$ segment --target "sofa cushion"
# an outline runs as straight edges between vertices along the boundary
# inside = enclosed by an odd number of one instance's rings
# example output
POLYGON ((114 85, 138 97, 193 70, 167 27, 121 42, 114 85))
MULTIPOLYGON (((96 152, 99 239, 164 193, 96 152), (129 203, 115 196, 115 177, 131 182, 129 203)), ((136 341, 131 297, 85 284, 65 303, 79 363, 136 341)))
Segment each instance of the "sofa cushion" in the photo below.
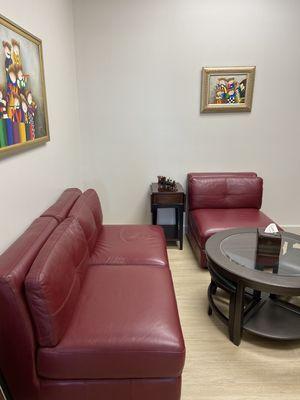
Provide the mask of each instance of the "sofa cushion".
POLYGON ((59 222, 63 221, 68 215, 69 212, 72 207, 81 194, 82 193, 80 189, 76 188, 67 188, 61 195, 58 200, 45 211, 41 216, 44 217, 53 217, 59 222))
POLYGON ((262 200, 263 181, 262 178, 242 176, 219 176, 214 177, 205 176, 203 177, 190 177, 188 182, 189 194, 189 209, 192 210, 202 208, 219 209, 223 208, 227 209, 238 208, 253 208, 260 209, 262 200))
POLYGON ((239 209, 204 209, 194 210, 189 213, 189 223, 190 229, 199 245, 204 248, 206 240, 213 234, 226 229, 254 227, 265 227, 273 221, 262 212, 256 209, 243 208, 239 209))
POLYGON ((96 241, 98 236, 98 232, 95 220, 92 212, 89 206, 81 196, 76 202, 70 211, 69 216, 75 218, 79 223, 83 231, 87 241, 90 254, 93 252, 96 241))
POLYGON ((77 302, 80 291, 80 287, 84 279, 88 256, 88 251, 86 239, 80 226, 76 220, 68 218, 57 227, 48 239, 35 260, 25 280, 26 295, 36 329, 38 341, 41 346, 55 346, 64 334, 73 314, 75 306, 77 302))
POLYGON ((93 215, 98 232, 99 233, 101 232, 103 223, 103 217, 101 205, 97 192, 93 189, 88 189, 83 193, 81 197, 86 203, 90 209, 93 215))
POLYGON ((104 225, 101 233, 99 236, 89 262, 91 264, 149 264, 159 266, 168 266, 168 258, 166 248, 166 242, 163 230, 160 226, 144 225, 104 225))
POLYGON ((57 346, 53 348, 39 348, 37 356, 37 362, 38 374, 44 378, 55 379, 115 379, 130 378, 175 377, 180 376, 183 367, 185 351, 170 270, 166 268, 152 268, 151 266, 105 265, 89 267, 73 318, 64 336, 57 346))

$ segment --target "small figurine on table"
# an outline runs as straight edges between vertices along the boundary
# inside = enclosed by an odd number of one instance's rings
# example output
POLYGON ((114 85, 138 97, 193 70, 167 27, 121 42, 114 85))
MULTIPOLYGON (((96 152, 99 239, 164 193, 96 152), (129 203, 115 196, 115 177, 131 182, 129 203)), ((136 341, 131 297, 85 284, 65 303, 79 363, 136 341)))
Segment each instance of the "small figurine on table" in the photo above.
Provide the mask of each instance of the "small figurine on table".
POLYGON ((158 176, 158 190, 161 191, 165 191, 176 192, 177 190, 176 182, 170 178, 166 178, 165 176, 158 176))

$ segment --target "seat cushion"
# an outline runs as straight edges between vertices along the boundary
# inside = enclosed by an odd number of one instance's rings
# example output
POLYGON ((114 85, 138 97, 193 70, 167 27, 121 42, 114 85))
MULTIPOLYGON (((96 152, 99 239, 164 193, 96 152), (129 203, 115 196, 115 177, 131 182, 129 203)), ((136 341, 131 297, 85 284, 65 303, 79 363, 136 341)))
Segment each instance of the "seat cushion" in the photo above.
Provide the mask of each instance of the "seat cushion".
POLYGON ((38 374, 43 377, 53 379, 104 379, 176 377, 180 375, 183 367, 185 354, 184 345, 170 271, 168 268, 154 268, 150 266, 105 265, 89 267, 73 318, 64 336, 55 348, 39 348, 37 358, 38 374))
POLYGON ((78 222, 74 219, 68 218, 57 227, 48 239, 35 260, 25 280, 26 295, 36 329, 38 341, 41 346, 55 346, 59 341, 65 332, 73 314, 80 291, 80 287, 84 279, 88 256, 88 252, 87 243, 83 232, 78 222))
POLYGON ((143 264, 161 266, 168 266, 168 258, 166 248, 166 243, 163 230, 159 226, 145 225, 104 225, 100 235, 99 236, 90 259, 90 265, 97 264, 143 264))
POLYGON ((204 248, 206 240, 213 234, 226 229, 253 227, 265 227, 273 221, 262 212, 256 209, 242 208, 240 209, 202 209, 194 210, 189 213, 189 225, 194 237, 200 246, 204 248))

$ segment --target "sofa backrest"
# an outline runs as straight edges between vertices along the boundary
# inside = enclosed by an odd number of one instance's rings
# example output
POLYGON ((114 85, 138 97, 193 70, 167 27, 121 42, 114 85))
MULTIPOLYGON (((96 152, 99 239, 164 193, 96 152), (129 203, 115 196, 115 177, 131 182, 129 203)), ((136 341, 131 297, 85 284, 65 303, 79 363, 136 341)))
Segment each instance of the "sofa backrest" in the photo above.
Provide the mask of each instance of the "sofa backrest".
POLYGON ((77 303, 81 285, 85 275, 89 253, 86 238, 80 225, 75 218, 67 218, 52 233, 36 258, 25 280, 26 297, 29 305, 36 330, 37 338, 40 345, 50 347, 56 346, 63 336, 68 326, 71 319, 77 303))
POLYGON ((79 223, 83 231, 87 241, 90 254, 93 252, 98 235, 98 231, 94 217, 92 212, 89 206, 83 198, 84 197, 80 196, 70 211, 69 216, 77 220, 79 223))
POLYGON ((36 344, 34 332, 24 292, 24 280, 39 251, 58 224, 54 218, 44 217, 35 220, 29 227, 0 257, 0 368, 5 378, 13 398, 24 400, 29 399, 36 400, 38 396, 39 384, 38 378, 36 374, 35 362, 36 344))
POLYGON ((67 188, 61 195, 56 202, 47 209, 41 216, 45 216, 52 217, 56 218, 58 222, 62 222, 68 215, 70 211, 74 204, 80 196, 82 193, 80 189, 76 188, 67 188))
POLYGON ((87 189, 81 196, 81 197, 86 203, 90 209, 93 215, 98 232, 99 233, 101 232, 103 223, 103 217, 101 205, 97 192, 93 189, 87 189))
POLYGON ((188 174, 188 194, 189 210, 208 208, 217 208, 221 209, 232 208, 251 208, 260 209, 262 201, 263 184, 263 180, 251 171, 250 173, 192 173, 188 174))
MULTIPOLYGON (((36 368, 35 361, 37 344, 36 339, 37 330, 32 322, 31 310, 29 308, 25 293, 25 278, 34 262, 38 258, 37 264, 41 262, 41 258, 37 257, 47 240, 59 223, 67 219, 66 225, 71 221, 67 218, 70 212, 76 218, 89 241, 89 246, 93 249, 98 233, 102 226, 102 215, 101 206, 96 192, 91 189, 85 192, 84 201, 85 207, 81 208, 81 201, 77 206, 73 207, 82 194, 81 190, 74 188, 69 188, 63 192, 59 199, 42 214, 40 218, 36 219, 30 226, 0 257, 0 368, 14 398, 21 400, 37 400, 39 389, 39 380, 36 374, 36 368), (85 214, 83 209, 87 210, 85 214)), ((84 262, 81 267, 77 267, 77 273, 74 285, 78 288, 78 282, 84 278, 84 262)), ((54 343, 56 338, 60 335, 63 329, 58 324, 50 342, 54 343)), ((43 254, 46 254, 49 243, 43 250, 43 254)), ((81 238, 79 242, 83 243, 83 236, 81 231, 81 238)), ((50 261, 46 261, 49 267, 50 261)), ((77 225, 76 231, 80 230, 77 225)), ((76 255, 74 261, 78 260, 76 255)))

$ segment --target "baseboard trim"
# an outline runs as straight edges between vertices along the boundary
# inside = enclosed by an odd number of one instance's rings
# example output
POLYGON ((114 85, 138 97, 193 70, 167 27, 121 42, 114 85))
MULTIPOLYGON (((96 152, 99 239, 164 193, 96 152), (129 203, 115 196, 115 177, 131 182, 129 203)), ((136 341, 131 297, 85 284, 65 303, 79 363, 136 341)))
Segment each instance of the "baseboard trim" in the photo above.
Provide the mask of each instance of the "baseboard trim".
POLYGON ((300 225, 294 225, 280 224, 281 227, 285 230, 289 232, 296 233, 294 234, 299 234, 300 236, 300 225))
MULTIPOLYGON (((300 225, 283 224, 279 224, 285 231, 290 232, 297 234, 299 234, 300 236, 300 225)), ((187 230, 187 225, 184 225, 184 232, 188 231, 187 230)))

